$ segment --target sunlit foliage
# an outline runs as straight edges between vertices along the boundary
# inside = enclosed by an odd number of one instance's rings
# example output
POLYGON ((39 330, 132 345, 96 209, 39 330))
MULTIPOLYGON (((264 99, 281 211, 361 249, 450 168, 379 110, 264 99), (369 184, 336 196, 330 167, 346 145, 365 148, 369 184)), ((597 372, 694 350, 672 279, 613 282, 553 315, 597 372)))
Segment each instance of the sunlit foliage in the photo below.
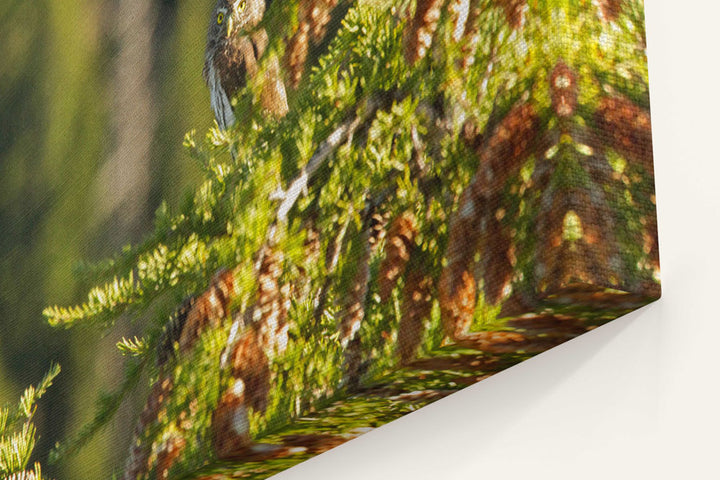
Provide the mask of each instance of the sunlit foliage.
POLYGON ((240 329, 246 331, 271 308, 287 323, 287 345, 269 352, 269 391, 261 406, 250 409, 250 434, 256 440, 273 435, 295 418, 328 405, 341 395, 380 380, 414 357, 432 354, 448 339, 460 341, 471 331, 488 332, 483 338, 529 348, 519 333, 499 331, 511 316, 543 309, 548 301, 562 305, 585 293, 567 289, 578 284, 635 295, 632 305, 620 305, 614 316, 659 295, 651 152, 649 144, 648 91, 641 1, 627 1, 619 11, 587 1, 534 0, 527 2, 493 0, 397 2, 371 1, 316 2, 333 13, 323 25, 309 24, 297 2, 273 2, 263 20, 270 33, 270 54, 283 59, 290 85, 290 112, 282 119, 269 118, 257 107, 258 87, 251 82, 236 100, 237 125, 228 131, 189 132, 184 141, 186 150, 204 172, 204 181, 178 212, 163 205, 156 213, 154 232, 144 241, 89 269, 97 284, 82 306, 46 308, 47 319, 55 326, 95 325, 109 329, 122 314, 142 324, 143 336, 119 342, 118 348, 127 358, 127 380, 115 394, 103 397, 97 416, 76 441, 58 449, 59 454, 75 450, 110 418, 127 392, 146 374, 153 387, 136 441, 148 451, 147 464, 179 473, 195 470, 213 458, 209 432, 214 408, 233 380, 227 350, 240 329), (199 308, 219 286, 217 272, 230 272, 219 313, 199 318, 199 308), (184 334, 168 343, 172 322, 195 322, 192 343, 184 334), (309 176, 301 194, 285 216, 282 203, 305 173, 309 176), (278 274, 262 277, 268 254, 278 274), (163 405, 154 405, 157 386, 162 387, 163 405), (190 313, 176 313, 187 297, 190 313))

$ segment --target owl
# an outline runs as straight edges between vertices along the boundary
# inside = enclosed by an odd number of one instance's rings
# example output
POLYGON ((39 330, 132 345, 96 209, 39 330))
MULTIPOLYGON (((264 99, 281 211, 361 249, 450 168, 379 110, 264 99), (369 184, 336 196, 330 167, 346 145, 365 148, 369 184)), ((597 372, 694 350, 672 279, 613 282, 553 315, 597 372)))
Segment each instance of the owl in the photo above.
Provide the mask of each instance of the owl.
POLYGON ((247 84, 248 80, 254 77, 258 70, 258 63, 267 46, 268 38, 264 29, 257 28, 266 10, 266 0, 218 0, 211 16, 207 37, 203 75, 210 92, 211 106, 220 129, 227 129, 235 123, 236 119, 231 103, 233 96, 247 84))

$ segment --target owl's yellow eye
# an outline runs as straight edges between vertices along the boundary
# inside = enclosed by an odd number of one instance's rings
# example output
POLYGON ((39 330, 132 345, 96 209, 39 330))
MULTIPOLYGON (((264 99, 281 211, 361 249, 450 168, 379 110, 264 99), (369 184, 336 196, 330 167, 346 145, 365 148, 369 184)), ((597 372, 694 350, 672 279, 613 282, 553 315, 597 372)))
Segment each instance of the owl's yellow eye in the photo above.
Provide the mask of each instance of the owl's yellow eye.
POLYGON ((223 12, 219 12, 217 16, 217 24, 220 25, 223 23, 225 16, 223 12))
POLYGON ((243 12, 245 9, 247 4, 246 0, 242 0, 238 2, 237 8, 238 12, 243 12))

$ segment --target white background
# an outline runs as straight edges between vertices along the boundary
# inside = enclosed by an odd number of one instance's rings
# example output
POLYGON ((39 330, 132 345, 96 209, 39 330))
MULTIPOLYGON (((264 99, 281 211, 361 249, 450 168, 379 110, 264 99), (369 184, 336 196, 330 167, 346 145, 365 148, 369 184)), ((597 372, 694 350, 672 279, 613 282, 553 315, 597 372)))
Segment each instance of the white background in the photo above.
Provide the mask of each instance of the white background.
POLYGON ((720 229, 720 5, 712 0, 646 0, 646 13, 663 290, 661 301, 565 344, 281 474, 277 480, 372 479, 574 479, 720 479, 720 229))

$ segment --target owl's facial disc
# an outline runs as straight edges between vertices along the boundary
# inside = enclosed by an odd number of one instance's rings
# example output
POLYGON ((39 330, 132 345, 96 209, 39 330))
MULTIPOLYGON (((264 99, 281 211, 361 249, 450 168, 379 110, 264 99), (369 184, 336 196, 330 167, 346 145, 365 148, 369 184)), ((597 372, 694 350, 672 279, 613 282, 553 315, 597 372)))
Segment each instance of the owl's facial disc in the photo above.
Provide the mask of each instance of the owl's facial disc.
POLYGON ((243 13, 247 6, 247 1, 245 0, 234 0, 233 4, 233 8, 236 13, 238 15, 243 13))
POLYGON ((223 34, 227 31, 227 26, 231 21, 231 15, 228 15, 228 9, 221 7, 216 9, 216 14, 215 25, 214 29, 218 32, 217 35, 219 36, 223 34))
POLYGON ((227 27, 227 36, 230 37, 233 31, 235 20, 237 20, 238 26, 239 29, 243 26, 244 21, 243 13, 245 12, 247 5, 247 0, 235 0, 231 2, 232 15, 229 15, 227 27))

